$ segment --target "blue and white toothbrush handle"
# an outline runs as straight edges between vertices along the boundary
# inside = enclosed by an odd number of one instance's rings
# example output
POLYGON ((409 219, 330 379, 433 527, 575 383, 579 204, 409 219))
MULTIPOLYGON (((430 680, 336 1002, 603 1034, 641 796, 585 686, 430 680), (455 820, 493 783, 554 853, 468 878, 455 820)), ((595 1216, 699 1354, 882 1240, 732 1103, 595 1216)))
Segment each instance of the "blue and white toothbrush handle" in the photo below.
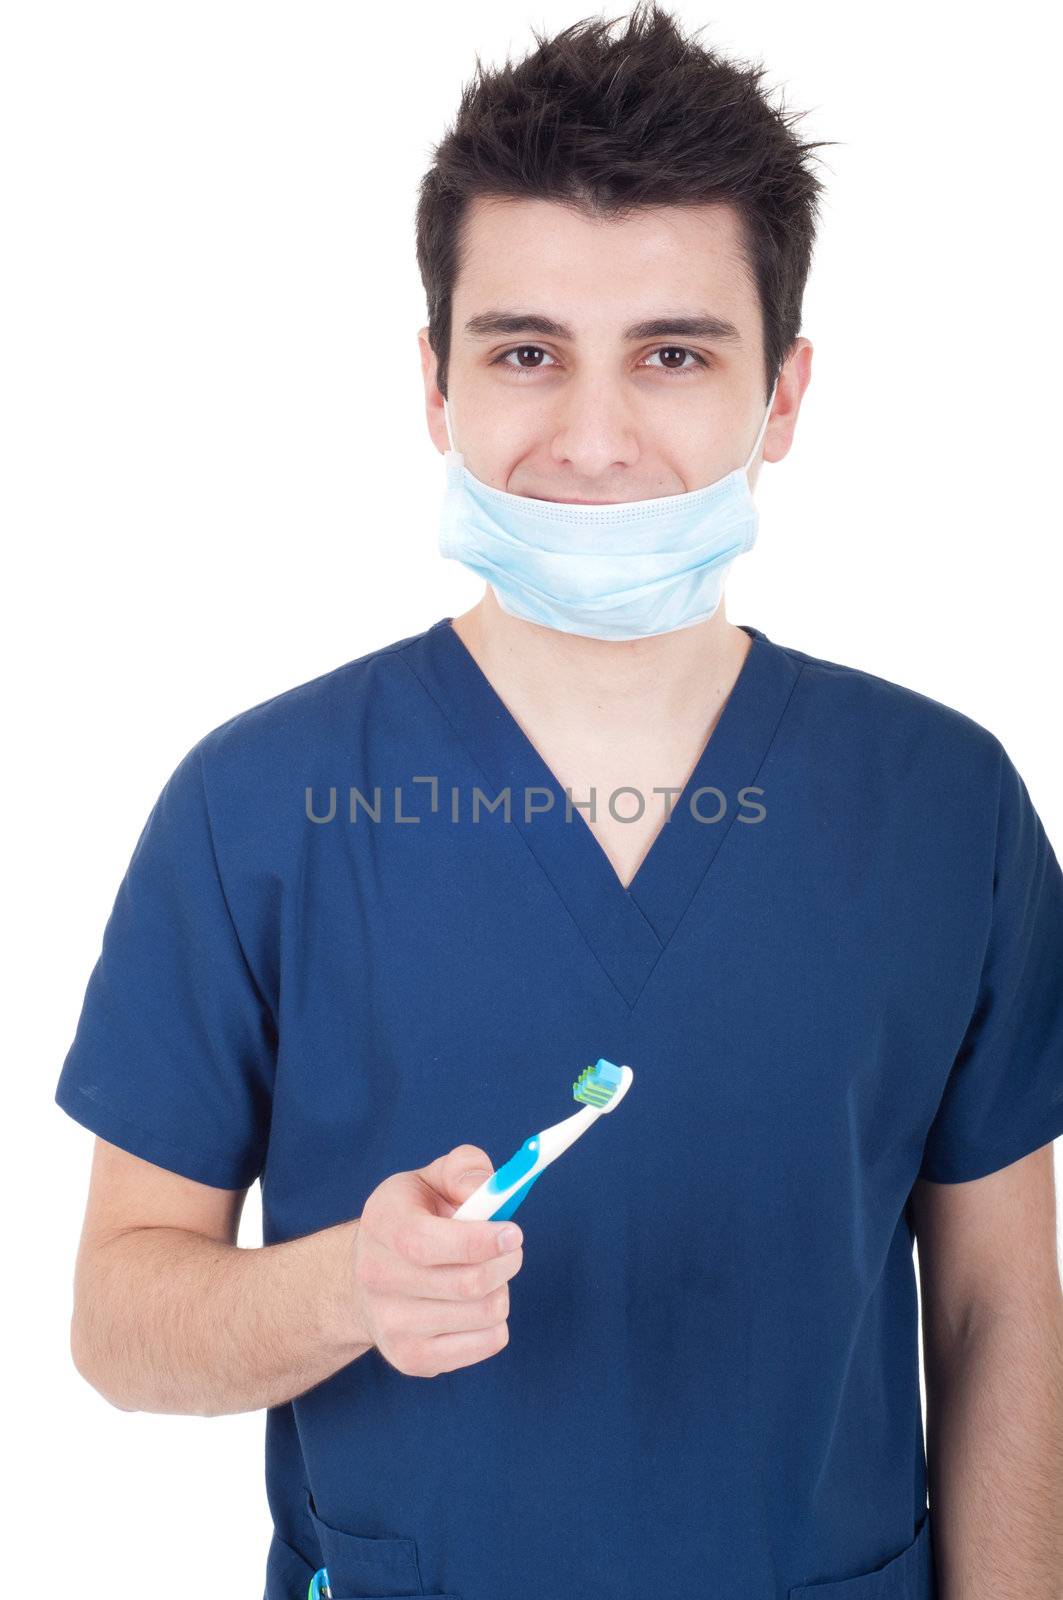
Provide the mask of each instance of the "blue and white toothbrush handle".
MULTIPOLYGON (((529 1137, 512 1157, 464 1201, 454 1213, 454 1217, 474 1220, 505 1220, 512 1216, 548 1162, 540 1160, 543 1139, 540 1134, 529 1137)), ((566 1120, 575 1121, 584 1116, 582 1112, 566 1120)))
POLYGON ((631 1067, 621 1067, 621 1084, 610 1105, 598 1107, 588 1105, 557 1123, 526 1139, 518 1151, 457 1208, 453 1217, 474 1220, 506 1220, 516 1211, 543 1170, 567 1149, 603 1115, 615 1107, 633 1079, 631 1067))

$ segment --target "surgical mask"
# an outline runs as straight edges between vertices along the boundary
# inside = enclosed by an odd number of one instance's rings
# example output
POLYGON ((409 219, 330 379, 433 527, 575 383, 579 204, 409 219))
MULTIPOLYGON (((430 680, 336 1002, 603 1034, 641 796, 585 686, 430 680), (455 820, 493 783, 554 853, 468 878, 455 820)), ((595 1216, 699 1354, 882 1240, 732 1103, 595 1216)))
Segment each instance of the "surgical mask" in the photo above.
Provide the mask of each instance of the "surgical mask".
POLYGON ((609 640, 626 640, 670 632, 710 619, 719 607, 727 572, 735 557, 753 547, 759 518, 746 475, 763 438, 776 392, 776 380, 756 439, 745 464, 710 485, 689 492, 599 506, 572 505, 512 494, 480 482, 465 466, 463 454, 454 447, 447 402, 443 402, 450 449, 444 455, 447 477, 439 537, 441 555, 457 560, 490 584, 502 609, 512 616, 565 632, 609 640))

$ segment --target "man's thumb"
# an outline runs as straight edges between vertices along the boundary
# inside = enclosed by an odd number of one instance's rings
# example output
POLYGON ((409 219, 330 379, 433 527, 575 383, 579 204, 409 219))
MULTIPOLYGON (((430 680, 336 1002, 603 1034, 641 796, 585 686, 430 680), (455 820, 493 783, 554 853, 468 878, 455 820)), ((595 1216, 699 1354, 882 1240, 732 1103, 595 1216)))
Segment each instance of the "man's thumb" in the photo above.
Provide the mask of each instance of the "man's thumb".
POLYGON ((494 1169, 487 1153, 479 1147, 464 1143, 418 1170, 418 1174, 448 1203, 455 1209, 491 1175, 494 1169))
POLYGON ((478 1188, 492 1175, 494 1169, 489 1157, 481 1148, 469 1145, 463 1145, 452 1151, 446 1162, 446 1175, 448 1190, 461 1201, 478 1188))

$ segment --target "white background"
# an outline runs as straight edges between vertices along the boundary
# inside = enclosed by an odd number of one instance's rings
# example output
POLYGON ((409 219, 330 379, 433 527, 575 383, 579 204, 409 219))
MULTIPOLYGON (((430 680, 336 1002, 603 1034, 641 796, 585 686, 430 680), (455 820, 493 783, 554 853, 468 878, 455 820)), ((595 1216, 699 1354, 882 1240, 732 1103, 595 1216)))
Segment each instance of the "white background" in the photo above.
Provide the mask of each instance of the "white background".
MULTIPOLYGON (((126 1591, 164 1600, 211 1593, 260 1600, 271 1525, 263 1489, 263 1412, 212 1420, 117 1412, 75 1373, 66 1340, 92 1137, 51 1103, 108 913, 140 830, 167 776, 201 735, 240 710, 473 604, 482 585, 434 545, 444 466, 426 431, 416 332, 426 319, 412 236, 416 186, 479 54, 493 64, 585 14, 577 5, 449 5, 32 2, 3 8, 0 39, 2 423, 8 777, 6 1074, 8 1358, 8 1580, 94 1599, 126 1591)), ((783 644, 882 675, 957 708, 993 730, 1018 765, 1056 849, 1063 838, 1058 450, 1058 23, 1046 9, 1019 3, 982 28, 966 6, 899 3, 877 21, 847 3, 674 6, 707 43, 768 66, 765 87, 805 111, 801 137, 840 139, 817 169, 828 185, 803 327, 816 355, 792 453, 759 475, 759 544, 729 575, 726 612, 783 644)), ((258 1188, 248 1197, 240 1243, 261 1242, 258 1188)))

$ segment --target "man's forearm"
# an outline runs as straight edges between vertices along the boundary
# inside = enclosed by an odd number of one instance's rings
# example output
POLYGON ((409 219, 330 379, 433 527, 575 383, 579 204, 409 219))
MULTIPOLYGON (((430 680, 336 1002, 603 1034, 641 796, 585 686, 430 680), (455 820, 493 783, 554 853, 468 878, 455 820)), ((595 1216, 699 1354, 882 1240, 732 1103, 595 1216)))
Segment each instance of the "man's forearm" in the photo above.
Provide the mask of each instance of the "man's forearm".
POLYGON ((1063 1595, 1063 1316, 1049 1307, 1043 1315, 1025 1313, 988 1319, 978 1331, 958 1340, 947 1355, 927 1356, 927 1461, 930 1509, 940 1600, 1060 1600, 1063 1595))
POLYGON ((114 1405, 127 1410, 212 1416, 261 1409, 285 1403, 328 1377, 371 1348, 353 1312, 353 1275, 349 1275, 357 1219, 294 1240, 266 1247, 242 1248, 176 1228, 140 1228, 106 1242, 79 1271, 71 1345, 78 1370, 114 1405))

